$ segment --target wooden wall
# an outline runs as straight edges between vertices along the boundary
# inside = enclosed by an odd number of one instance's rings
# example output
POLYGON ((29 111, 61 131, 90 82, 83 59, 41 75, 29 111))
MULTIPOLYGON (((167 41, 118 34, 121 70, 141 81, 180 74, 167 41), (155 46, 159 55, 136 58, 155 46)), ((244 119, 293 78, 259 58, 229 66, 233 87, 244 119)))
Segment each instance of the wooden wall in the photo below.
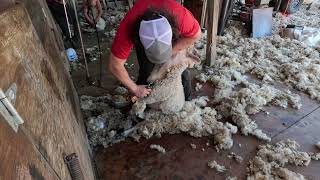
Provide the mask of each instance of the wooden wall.
POLYGON ((19 129, 18 133, 14 132, 0 114, 0 179, 8 180, 13 179, 56 179, 67 180, 71 178, 63 159, 64 155, 74 153, 78 154, 82 171, 86 180, 94 179, 93 169, 91 164, 90 151, 85 133, 77 95, 66 67, 66 58, 63 52, 60 36, 44 1, 40 0, 28 0, 19 5, 16 5, 0 13, 0 88, 6 90, 12 83, 16 83, 18 88, 17 98, 15 106, 18 112, 25 122, 19 129))
POLYGON ((184 5, 189 11, 190 9, 190 11, 198 21, 200 24, 201 20, 202 11, 203 1, 201 0, 184 0, 184 5))

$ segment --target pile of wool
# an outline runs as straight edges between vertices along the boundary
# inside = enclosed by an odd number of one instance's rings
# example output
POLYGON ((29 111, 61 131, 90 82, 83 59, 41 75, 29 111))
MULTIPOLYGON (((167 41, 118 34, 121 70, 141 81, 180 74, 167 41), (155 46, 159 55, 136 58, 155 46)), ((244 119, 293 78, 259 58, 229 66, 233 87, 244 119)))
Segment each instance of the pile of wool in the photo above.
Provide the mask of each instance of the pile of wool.
POLYGON ((304 176, 298 173, 291 171, 283 167, 287 164, 290 164, 298 166, 308 166, 312 158, 306 152, 302 152, 298 151, 299 145, 297 142, 290 140, 284 140, 275 144, 274 146, 269 144, 259 146, 259 150, 253 160, 251 160, 248 169, 248 173, 247 180, 263 179, 274 180, 282 179, 299 180, 304 180, 305 178, 304 176))
POLYGON ((155 135, 156 136, 161 137, 161 135, 165 133, 174 134, 183 132, 195 137, 209 136, 212 135, 216 144, 216 147, 220 149, 229 149, 233 146, 232 134, 237 133, 237 127, 229 123, 222 123, 217 120, 217 113, 215 109, 208 107, 204 107, 207 105, 208 97, 201 97, 190 101, 186 102, 183 108, 180 112, 173 114, 164 114, 159 111, 150 110, 145 112, 145 120, 140 123, 136 125, 136 131, 131 135, 137 140, 139 140, 141 136, 147 138, 147 139, 155 135))
POLYGON ((300 26, 306 26, 316 28, 320 28, 320 12, 319 14, 320 8, 320 0, 314 0, 309 9, 309 5, 303 5, 300 9, 300 10, 295 13, 288 16, 288 18, 284 19, 283 20, 285 24, 292 24, 300 26))
MULTIPOLYGON (((265 140, 270 140, 257 127, 256 123, 249 118, 249 115, 257 113, 262 110, 264 106, 274 104, 285 108, 289 105, 297 109, 301 107, 300 99, 298 95, 292 93, 288 90, 293 89, 307 93, 313 99, 320 100, 320 56, 318 50, 308 47, 304 44, 296 40, 282 38, 276 34, 269 37, 261 38, 257 39, 248 37, 238 22, 232 22, 233 24, 227 28, 224 36, 218 37, 217 50, 217 58, 212 67, 205 68, 204 72, 199 75, 197 79, 203 82, 209 81, 213 83, 216 89, 214 95, 214 101, 219 107, 217 108, 218 112, 227 117, 231 117, 244 134, 253 134, 265 140), (276 83, 280 83, 287 86, 281 89, 275 87, 276 83)), ((280 15, 275 17, 274 25, 279 22, 280 15)), ((315 6, 310 9, 317 9, 315 6)), ((277 28, 280 28, 278 23, 277 28)))
POLYGON ((133 122, 129 119, 118 109, 113 108, 109 104, 112 99, 111 94, 106 96, 97 97, 85 96, 81 96, 80 100, 81 108, 85 120, 89 142, 91 146, 104 145, 102 146, 107 147, 113 144, 123 140, 127 137, 123 132, 133 127, 133 122))
POLYGON ((235 70, 238 65, 239 64, 231 61, 226 61, 228 65, 220 70, 216 71, 212 69, 208 69, 206 73, 203 73, 198 76, 198 79, 203 82, 209 81, 213 83, 215 87, 214 99, 213 101, 218 105, 217 108, 218 112, 224 117, 231 117, 233 121, 241 130, 244 135, 250 134, 256 136, 260 139, 270 141, 270 138, 260 130, 259 130, 257 125, 248 115, 260 112, 267 104, 272 104, 287 108, 289 103, 292 107, 299 108, 301 107, 300 98, 298 95, 293 94, 289 91, 285 92, 277 89, 270 85, 266 84, 259 85, 247 81, 246 76, 242 75, 239 71, 235 70))
POLYGON ((310 152, 309 154, 312 160, 320 160, 320 153, 312 153, 310 152))

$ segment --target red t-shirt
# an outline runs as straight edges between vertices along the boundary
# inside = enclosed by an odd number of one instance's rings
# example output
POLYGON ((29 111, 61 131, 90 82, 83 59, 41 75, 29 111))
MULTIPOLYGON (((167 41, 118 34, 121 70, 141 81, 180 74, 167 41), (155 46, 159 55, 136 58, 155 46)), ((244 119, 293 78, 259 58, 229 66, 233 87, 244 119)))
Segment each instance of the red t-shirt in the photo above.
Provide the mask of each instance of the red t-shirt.
POLYGON ((133 7, 129 11, 121 22, 116 34, 116 35, 111 48, 111 52, 118 58, 123 59, 127 59, 134 45, 131 37, 136 21, 139 16, 143 15, 146 10, 151 7, 155 9, 165 9, 174 15, 178 24, 178 28, 180 37, 192 37, 198 32, 200 27, 198 22, 191 13, 191 12, 182 6, 174 0, 138 0, 133 7))

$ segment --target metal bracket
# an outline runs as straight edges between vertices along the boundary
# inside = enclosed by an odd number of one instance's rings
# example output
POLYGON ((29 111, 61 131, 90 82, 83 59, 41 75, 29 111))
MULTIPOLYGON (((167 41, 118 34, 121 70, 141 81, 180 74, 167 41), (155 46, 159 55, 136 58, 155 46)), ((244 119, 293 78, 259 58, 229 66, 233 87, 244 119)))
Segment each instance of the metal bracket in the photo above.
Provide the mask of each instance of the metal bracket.
POLYGON ((17 92, 17 86, 14 82, 8 89, 5 93, 5 95, 12 104, 13 105, 15 105, 16 98, 17 92))
POLYGON ((6 93, 3 92, 1 88, 0 89, 0 113, 3 117, 13 129, 16 133, 18 130, 18 126, 24 123, 23 119, 20 116, 16 110, 14 106, 16 98, 17 88, 17 87, 14 83, 6 92, 6 93))

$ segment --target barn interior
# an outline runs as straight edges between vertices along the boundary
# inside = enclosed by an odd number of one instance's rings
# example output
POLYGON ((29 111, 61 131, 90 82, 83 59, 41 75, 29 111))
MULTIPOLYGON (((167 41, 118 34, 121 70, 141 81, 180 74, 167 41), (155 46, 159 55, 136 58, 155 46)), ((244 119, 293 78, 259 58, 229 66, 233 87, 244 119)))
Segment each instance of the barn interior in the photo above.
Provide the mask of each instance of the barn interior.
MULTIPOLYGON (((64 6, 70 35, 80 33, 78 41, 68 41, 62 30, 45 0, 2 0, 0 4, 0 71, 2 75, 0 83, 0 179, 69 179, 73 180, 110 179, 243 179, 253 180, 257 179, 319 179, 320 157, 320 124, 319 120, 320 108, 320 1, 282 0, 283 1, 193 0, 176 1, 191 12, 201 27, 201 38, 194 43, 193 48, 201 62, 190 69, 192 77, 192 100, 184 102, 182 109, 177 112, 167 114, 147 107, 141 114, 137 114, 133 106, 142 101, 133 102, 131 92, 113 76, 108 67, 111 46, 121 21, 125 16, 140 1, 100 0, 103 12, 97 26, 91 26, 85 19, 84 11, 85 1, 79 0, 60 0, 64 6), (70 56, 70 50, 74 51, 75 58, 70 56)), ((125 64, 131 79, 136 80, 138 76, 139 66, 134 48, 125 64)))

